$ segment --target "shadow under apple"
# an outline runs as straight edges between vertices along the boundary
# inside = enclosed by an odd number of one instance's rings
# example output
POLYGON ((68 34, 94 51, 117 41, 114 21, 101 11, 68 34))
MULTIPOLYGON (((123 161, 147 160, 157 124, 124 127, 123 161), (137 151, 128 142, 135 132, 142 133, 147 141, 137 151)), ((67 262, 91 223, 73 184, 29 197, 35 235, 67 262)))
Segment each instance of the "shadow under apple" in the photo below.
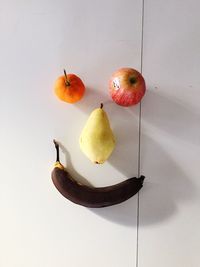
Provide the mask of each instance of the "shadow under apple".
POLYGON ((113 152, 109 158, 108 163, 112 165, 116 169, 125 177, 123 178, 138 177, 138 154, 139 132, 139 121, 138 116, 139 106, 130 107, 130 108, 125 108, 115 104, 114 102, 113 102, 106 106, 106 109, 112 117, 111 122, 112 127, 116 140, 116 146, 113 152), (129 109, 133 110, 130 114, 129 109))
POLYGON ((181 139, 189 143, 200 146, 200 114, 196 112, 189 106, 187 106, 164 95, 158 91, 161 89, 150 89, 146 91, 146 95, 144 98, 142 105, 142 120, 164 131, 178 139, 181 140, 181 139))

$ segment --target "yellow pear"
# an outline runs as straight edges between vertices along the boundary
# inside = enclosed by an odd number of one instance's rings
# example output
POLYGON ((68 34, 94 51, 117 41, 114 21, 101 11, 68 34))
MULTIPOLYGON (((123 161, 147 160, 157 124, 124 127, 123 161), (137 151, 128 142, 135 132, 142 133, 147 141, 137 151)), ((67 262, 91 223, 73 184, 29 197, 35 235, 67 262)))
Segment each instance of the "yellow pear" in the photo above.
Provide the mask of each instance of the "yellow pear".
POLYGON ((108 159, 112 152, 115 146, 115 141, 113 133, 110 127, 110 124, 106 113, 103 109, 103 104, 101 104, 101 107, 94 110, 90 115, 87 121, 85 126, 82 131, 79 141, 80 147, 83 153, 93 162, 99 164, 103 163, 108 159))

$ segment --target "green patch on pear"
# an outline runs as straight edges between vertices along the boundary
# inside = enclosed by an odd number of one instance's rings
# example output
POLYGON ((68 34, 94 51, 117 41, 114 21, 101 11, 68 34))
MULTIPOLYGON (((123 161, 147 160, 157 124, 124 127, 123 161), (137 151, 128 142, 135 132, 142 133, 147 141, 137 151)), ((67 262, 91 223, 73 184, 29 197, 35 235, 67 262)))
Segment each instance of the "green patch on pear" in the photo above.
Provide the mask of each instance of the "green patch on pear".
POLYGON ((101 107, 94 110, 90 115, 88 119, 84 128, 83 129, 79 140, 80 148, 85 155, 94 163, 101 164, 105 162, 108 159, 112 152, 115 147, 115 139, 112 130, 111 130, 109 121, 108 117, 106 113, 103 109, 103 105, 101 103, 101 107))

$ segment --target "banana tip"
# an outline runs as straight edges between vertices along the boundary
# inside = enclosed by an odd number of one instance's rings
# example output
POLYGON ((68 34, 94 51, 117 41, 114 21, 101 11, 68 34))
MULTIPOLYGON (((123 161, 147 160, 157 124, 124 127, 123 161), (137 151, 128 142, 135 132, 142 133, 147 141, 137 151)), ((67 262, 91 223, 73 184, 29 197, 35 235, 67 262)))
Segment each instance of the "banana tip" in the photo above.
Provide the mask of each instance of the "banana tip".
POLYGON ((142 184, 145 178, 145 176, 143 175, 141 175, 140 178, 142 182, 142 184))

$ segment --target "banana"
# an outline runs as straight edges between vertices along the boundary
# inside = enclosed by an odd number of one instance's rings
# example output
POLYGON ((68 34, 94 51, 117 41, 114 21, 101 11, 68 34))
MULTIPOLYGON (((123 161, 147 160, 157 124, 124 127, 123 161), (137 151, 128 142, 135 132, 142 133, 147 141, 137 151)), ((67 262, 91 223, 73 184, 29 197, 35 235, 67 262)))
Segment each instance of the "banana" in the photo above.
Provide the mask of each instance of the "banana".
POLYGON ((59 147, 58 143, 54 139, 54 142, 57 154, 56 162, 54 168, 52 172, 52 180, 54 184, 57 189, 64 197, 73 202, 79 205, 91 208, 98 208, 105 207, 121 203, 121 202, 125 201, 137 193, 143 186, 144 176, 140 176, 140 178, 133 177, 114 185, 103 187, 97 187, 89 186, 82 184, 78 182, 73 178, 70 175, 64 167, 60 162, 59 157, 59 147))

